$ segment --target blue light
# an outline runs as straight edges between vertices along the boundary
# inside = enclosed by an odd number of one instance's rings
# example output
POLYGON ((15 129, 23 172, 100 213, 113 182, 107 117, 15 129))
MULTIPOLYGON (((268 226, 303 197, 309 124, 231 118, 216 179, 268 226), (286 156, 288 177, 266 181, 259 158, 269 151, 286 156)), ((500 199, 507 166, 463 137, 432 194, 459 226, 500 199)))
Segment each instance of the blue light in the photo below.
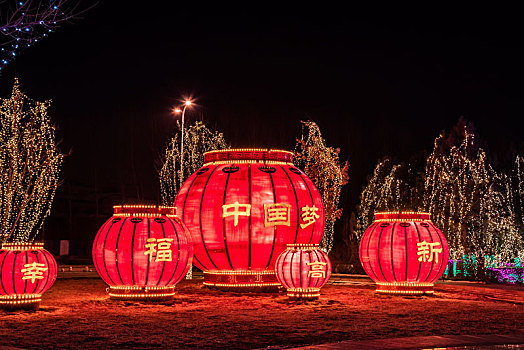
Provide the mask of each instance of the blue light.
POLYGON ((20 1, 19 4, 19 6, 22 6, 23 4, 24 3, 20 1))

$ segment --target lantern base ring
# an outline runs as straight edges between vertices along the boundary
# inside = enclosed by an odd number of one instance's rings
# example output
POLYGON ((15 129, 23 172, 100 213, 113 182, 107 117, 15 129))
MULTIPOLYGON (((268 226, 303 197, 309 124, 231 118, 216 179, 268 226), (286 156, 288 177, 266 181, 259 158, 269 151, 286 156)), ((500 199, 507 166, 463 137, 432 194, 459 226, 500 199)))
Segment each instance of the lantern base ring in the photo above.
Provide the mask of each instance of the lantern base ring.
POLYGON ((294 300, 315 300, 319 298, 320 294, 320 288, 288 288, 287 291, 287 295, 289 299, 294 300))
POLYGON ((15 294, 13 295, 0 295, 0 308, 10 311, 17 310, 38 310, 41 300, 41 294, 15 294))
POLYGON ((281 286, 276 277, 275 271, 267 270, 258 271, 240 270, 219 270, 217 271, 204 271, 204 285, 216 289, 224 291, 243 292, 277 292, 281 286))
POLYGON ((114 300, 137 301, 165 301, 172 300, 175 294, 175 286, 165 287, 152 287, 130 286, 110 286, 107 290, 110 299, 114 300))
POLYGON ((432 283, 402 282, 395 282, 391 283, 377 282, 377 287, 376 292, 380 294, 385 294, 408 295, 416 295, 433 294, 434 292, 433 288, 434 284, 432 283))

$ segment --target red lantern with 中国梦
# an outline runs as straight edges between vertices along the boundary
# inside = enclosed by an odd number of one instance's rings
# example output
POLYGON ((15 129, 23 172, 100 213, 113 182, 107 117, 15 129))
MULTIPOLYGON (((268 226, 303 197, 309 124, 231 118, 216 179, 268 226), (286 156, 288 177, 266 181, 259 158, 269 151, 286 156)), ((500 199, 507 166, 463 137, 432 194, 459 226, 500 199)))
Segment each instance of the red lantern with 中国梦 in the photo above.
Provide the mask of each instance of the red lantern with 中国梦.
POLYGON ((168 300, 174 296, 174 287, 185 275, 191 265, 193 253, 192 246, 187 228, 176 215, 176 209, 172 207, 164 207, 140 205, 129 205, 125 206, 114 206, 114 216, 106 221, 95 236, 93 247, 93 259, 96 270, 100 276, 110 287, 108 291, 110 298, 120 300, 168 300))
POLYGON ((275 262, 280 253, 285 250, 287 244, 296 243, 318 244, 323 236, 324 226, 324 214, 321 196, 311 180, 300 170, 293 165, 293 153, 285 151, 262 149, 230 149, 204 153, 204 165, 187 179, 181 188, 175 200, 175 205, 182 219, 191 233, 195 252, 194 264, 204 271, 205 280, 203 284, 223 289, 244 290, 255 290, 274 289, 280 286, 274 271, 275 262))
POLYGON ((448 245, 443 233, 431 222, 429 213, 409 212, 387 212, 375 214, 375 222, 367 228, 360 242, 360 260, 365 272, 377 283, 377 292, 381 293, 404 294, 425 294, 433 293, 433 285, 445 271, 449 255, 448 245))
POLYGON ((286 250, 280 254, 276 262, 275 268, 278 280, 287 290, 287 294, 290 299, 304 299, 308 300, 317 299, 320 295, 320 290, 327 282, 331 275, 332 268, 331 263, 326 253, 318 248, 317 244, 289 244, 286 250))
POLYGON ((0 307, 10 310, 21 309, 27 309, 34 310, 38 309, 41 299, 42 294, 50 288, 55 282, 57 275, 57 265, 53 256, 43 247, 43 243, 3 243, 0 252, 0 307))

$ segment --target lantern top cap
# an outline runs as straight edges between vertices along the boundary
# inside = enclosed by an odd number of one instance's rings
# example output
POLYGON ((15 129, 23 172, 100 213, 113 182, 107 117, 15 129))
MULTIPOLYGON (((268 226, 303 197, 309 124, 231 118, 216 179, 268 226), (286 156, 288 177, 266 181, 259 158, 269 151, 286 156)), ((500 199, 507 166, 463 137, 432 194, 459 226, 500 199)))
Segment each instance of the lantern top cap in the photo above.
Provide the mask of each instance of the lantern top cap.
POLYGON ((292 164, 293 160, 293 152, 283 150, 267 149, 260 148, 258 149, 240 148, 238 149, 227 149, 210 151, 204 153, 204 164, 206 165, 211 164, 232 163, 260 163, 277 164, 281 163, 288 164, 292 164))
POLYGON ((176 216, 176 207, 167 206, 149 205, 117 205, 113 207, 115 215, 134 216, 154 216, 156 217, 164 215, 167 216, 176 216))
POLYGON ((286 245, 288 250, 317 250, 319 249, 319 245, 318 244, 300 243, 296 243, 294 244, 288 244, 286 245))
POLYGON ((40 250, 44 249, 44 244, 40 242, 39 243, 33 242, 8 242, 6 243, 2 243, 1 245, 1 250, 24 251, 40 250))
POLYGON ((405 211, 391 211, 389 212, 379 212, 375 213, 375 221, 429 221, 431 217, 430 213, 423 212, 405 211))

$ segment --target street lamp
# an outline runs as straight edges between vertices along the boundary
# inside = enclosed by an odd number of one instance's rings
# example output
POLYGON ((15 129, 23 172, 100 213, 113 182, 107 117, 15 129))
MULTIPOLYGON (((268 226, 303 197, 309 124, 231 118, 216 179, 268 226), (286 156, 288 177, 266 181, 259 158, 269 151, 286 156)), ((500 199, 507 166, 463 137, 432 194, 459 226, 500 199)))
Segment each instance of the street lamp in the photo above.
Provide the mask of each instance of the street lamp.
POLYGON ((184 120, 186 108, 192 105, 192 101, 190 100, 185 100, 184 102, 184 106, 182 110, 178 107, 173 110, 177 114, 182 113, 181 120, 181 144, 180 157, 181 161, 180 168, 180 186, 182 185, 183 175, 183 168, 184 154, 183 150, 184 146, 184 120))

